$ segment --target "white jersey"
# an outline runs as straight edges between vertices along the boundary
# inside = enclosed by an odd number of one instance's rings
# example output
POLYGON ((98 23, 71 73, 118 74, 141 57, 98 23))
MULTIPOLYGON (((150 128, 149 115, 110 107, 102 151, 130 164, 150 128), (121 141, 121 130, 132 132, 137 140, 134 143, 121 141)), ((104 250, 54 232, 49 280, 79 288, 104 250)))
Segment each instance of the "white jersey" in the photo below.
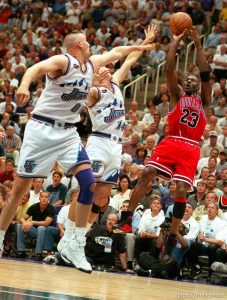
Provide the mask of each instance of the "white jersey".
POLYGON ((55 120, 59 120, 64 122, 73 123, 80 121, 80 113, 87 99, 88 94, 92 83, 92 79, 94 71, 92 64, 89 59, 85 63, 85 72, 82 71, 80 62, 75 58, 68 54, 64 54, 68 59, 68 65, 66 73, 53 79, 46 75, 46 85, 34 109, 33 113, 38 115, 48 117, 55 120))
POLYGON ((112 90, 105 87, 99 87, 98 89, 99 95, 99 99, 97 103, 92 106, 88 106, 90 116, 92 123, 92 127, 93 131, 97 132, 101 132, 114 135, 120 138, 122 138, 125 125, 125 113, 124 100, 122 94, 118 85, 112 82, 111 81, 111 86, 112 90))

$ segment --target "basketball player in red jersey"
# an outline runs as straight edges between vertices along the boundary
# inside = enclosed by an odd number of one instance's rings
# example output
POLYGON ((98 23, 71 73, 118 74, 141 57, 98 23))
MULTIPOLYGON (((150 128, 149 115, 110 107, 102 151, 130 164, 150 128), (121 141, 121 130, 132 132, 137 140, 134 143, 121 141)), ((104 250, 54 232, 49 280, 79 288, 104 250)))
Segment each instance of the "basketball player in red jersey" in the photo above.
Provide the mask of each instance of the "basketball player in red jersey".
POLYGON ((211 95, 211 91, 209 67, 202 48, 200 38, 197 30, 193 28, 190 33, 196 47, 198 64, 200 70, 201 90, 201 95, 199 96, 200 83, 198 78, 192 75, 187 75, 184 81, 183 88, 178 85, 177 79, 175 73, 175 57, 179 44, 180 40, 184 37, 185 33, 178 36, 173 36, 173 38, 166 62, 166 68, 167 84, 170 95, 170 110, 168 116, 169 133, 167 137, 158 144, 153 154, 147 164, 144 173, 135 188, 132 194, 129 207, 130 211, 134 210, 138 202, 145 194, 147 185, 156 177, 162 177, 167 180, 174 179, 177 185, 176 196, 173 212, 171 232, 160 257, 161 261, 167 263, 171 261, 172 251, 176 243, 176 235, 184 213, 186 205, 186 194, 189 187, 192 186, 197 164, 200 157, 200 150, 198 143, 204 131, 206 120, 203 107, 210 105, 211 95))

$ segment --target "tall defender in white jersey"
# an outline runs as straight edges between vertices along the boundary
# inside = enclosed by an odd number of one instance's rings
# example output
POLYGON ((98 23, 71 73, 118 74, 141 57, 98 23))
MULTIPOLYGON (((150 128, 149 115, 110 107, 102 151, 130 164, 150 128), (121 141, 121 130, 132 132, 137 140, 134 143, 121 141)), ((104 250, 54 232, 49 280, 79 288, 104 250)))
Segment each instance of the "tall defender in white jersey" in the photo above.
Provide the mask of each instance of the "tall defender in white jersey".
MULTIPOLYGON (((118 176, 121 164, 121 159, 122 147, 121 142, 125 125, 125 110, 123 97, 119 87, 120 83, 125 79, 131 67, 135 63, 142 53, 141 50, 130 54, 126 59, 121 68, 114 73, 112 77, 110 74, 104 78, 100 78, 100 76, 94 77, 93 87, 91 89, 89 93, 87 104, 92 123, 92 128, 93 130, 89 138, 86 146, 86 150, 92 165, 92 169, 97 183, 94 195, 94 200, 91 215, 89 219, 89 223, 94 222, 101 208, 106 206, 108 197, 110 194, 113 184, 116 184, 118 180, 118 176)), ((152 42, 156 35, 156 26, 152 25, 145 32, 146 37, 143 43, 144 45, 152 42)), ((103 71, 104 67, 99 70, 103 71)))
MULTIPOLYGON (((18 201, 22 196, 30 187, 34 177, 47 177, 55 161, 59 160, 67 174, 76 176, 80 186, 80 192, 75 210, 71 206, 68 219, 76 221, 75 235, 68 245, 71 255, 68 259, 79 269, 86 272, 92 272, 90 264, 86 260, 84 253, 85 237, 85 229, 91 208, 93 195, 95 187, 95 180, 91 171, 89 159, 82 145, 81 141, 74 125, 78 121, 80 110, 84 104, 91 86, 93 73, 97 71, 98 68, 129 54, 131 51, 149 49, 149 47, 137 46, 132 46, 118 47, 102 55, 90 56, 90 46, 86 39, 85 35, 81 33, 70 33, 65 37, 64 45, 68 54, 62 55, 57 55, 36 64, 27 70, 17 91, 17 100, 19 106, 23 106, 28 102, 30 94, 29 91, 30 84, 45 73, 47 77, 46 86, 39 100, 32 117, 27 123, 18 169, 18 176, 15 180, 13 187, 10 201, 4 208, 0 216, 0 250, 2 248, 5 232, 15 214, 18 205, 18 201)), ((75 222, 69 221, 69 231, 74 232, 75 222)), ((28 224, 22 224, 27 228, 28 224)))

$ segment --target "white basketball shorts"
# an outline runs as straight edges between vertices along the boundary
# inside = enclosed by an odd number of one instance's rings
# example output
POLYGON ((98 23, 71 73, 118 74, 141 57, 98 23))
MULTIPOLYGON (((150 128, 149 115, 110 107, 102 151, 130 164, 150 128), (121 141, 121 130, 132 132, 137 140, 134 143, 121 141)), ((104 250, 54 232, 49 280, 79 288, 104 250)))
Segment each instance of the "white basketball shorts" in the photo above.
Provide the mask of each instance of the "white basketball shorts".
POLYGON ((56 128, 50 125, 32 119, 27 122, 24 138, 20 153, 20 157, 18 167, 18 175, 21 177, 42 177, 46 178, 53 167, 54 163, 58 160, 61 166, 68 175, 74 166, 86 163, 90 163, 89 159, 79 137, 76 127, 64 129, 65 128, 56 128))
POLYGON ((88 139, 86 146, 86 151, 91 162, 94 177, 97 179, 97 182, 102 183, 116 184, 118 180, 119 172, 121 165, 121 161, 122 145, 116 142, 109 139, 104 138, 91 135, 88 139))

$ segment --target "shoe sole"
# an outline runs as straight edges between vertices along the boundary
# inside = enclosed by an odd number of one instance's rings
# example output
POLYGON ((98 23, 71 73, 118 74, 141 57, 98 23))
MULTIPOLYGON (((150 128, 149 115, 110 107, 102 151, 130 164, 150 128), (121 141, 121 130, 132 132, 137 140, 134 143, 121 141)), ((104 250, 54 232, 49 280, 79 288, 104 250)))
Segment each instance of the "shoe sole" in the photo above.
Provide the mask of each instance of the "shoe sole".
POLYGON ((65 254, 61 252, 60 254, 62 259, 63 259, 63 261, 69 264, 72 264, 77 270, 90 274, 92 273, 92 270, 87 270, 80 268, 79 268, 71 261, 64 255, 65 254))

